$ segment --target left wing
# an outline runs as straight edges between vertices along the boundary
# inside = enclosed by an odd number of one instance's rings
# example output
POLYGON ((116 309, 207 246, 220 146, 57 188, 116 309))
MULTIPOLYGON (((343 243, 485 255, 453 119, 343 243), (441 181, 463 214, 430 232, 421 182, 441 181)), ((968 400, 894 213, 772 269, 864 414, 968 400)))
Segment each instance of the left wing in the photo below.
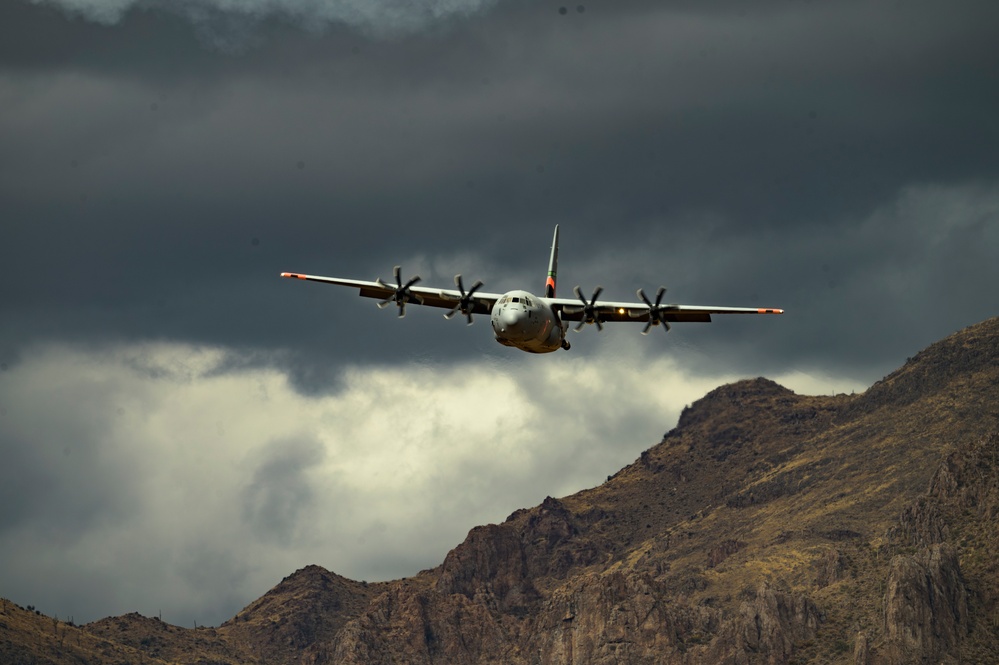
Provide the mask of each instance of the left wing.
POLYGON ((399 317, 404 316, 406 304, 415 304, 450 309, 449 317, 459 311, 470 318, 471 314, 490 314, 493 305, 503 294, 484 293, 477 291, 481 283, 476 283, 466 292, 458 274, 455 278, 457 289, 443 289, 415 286, 420 277, 414 277, 404 285, 400 278, 399 266, 395 268, 396 286, 380 281, 367 281, 285 272, 281 273, 282 277, 299 279, 356 288, 360 296, 364 297, 380 299, 379 307, 385 307, 394 303, 399 307, 399 317))
MULTIPOLYGON (((711 314, 784 314, 784 309, 767 308, 673 305, 663 305, 660 309, 664 320, 674 322, 711 322, 711 314)), ((628 302, 596 301, 595 306, 602 322, 620 322, 624 321, 641 322, 649 321, 649 308, 642 303, 628 302)), ((553 304, 562 306, 562 320, 579 321, 585 318, 582 304, 577 300, 557 298, 548 300, 553 304)))

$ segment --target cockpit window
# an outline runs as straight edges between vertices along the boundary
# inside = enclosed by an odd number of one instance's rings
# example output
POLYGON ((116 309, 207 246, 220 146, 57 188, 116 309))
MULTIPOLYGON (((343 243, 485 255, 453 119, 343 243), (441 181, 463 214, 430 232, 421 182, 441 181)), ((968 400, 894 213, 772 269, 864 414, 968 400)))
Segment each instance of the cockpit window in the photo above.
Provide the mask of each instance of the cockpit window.
POLYGON ((512 297, 512 302, 517 303, 521 302, 520 301, 520 298, 518 297, 512 297))

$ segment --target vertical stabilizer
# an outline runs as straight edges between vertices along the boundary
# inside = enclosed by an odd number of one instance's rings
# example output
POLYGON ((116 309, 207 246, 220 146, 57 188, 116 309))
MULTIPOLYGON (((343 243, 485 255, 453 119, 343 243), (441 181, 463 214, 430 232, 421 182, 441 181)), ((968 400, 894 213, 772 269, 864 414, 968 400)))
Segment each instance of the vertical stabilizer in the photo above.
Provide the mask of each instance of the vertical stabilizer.
POLYGON ((555 228, 545 288, 545 296, 549 298, 556 298, 556 280, 557 266, 559 229, 557 224, 555 228))

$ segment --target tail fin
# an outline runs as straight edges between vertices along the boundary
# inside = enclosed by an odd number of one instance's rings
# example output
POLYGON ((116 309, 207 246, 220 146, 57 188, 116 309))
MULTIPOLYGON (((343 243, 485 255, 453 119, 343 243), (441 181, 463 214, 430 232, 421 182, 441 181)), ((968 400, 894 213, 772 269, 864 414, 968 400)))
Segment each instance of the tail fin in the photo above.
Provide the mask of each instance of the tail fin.
POLYGON ((556 279, 558 251, 558 224, 555 228, 552 247, 545 288, 545 296, 553 299, 556 295, 556 279))

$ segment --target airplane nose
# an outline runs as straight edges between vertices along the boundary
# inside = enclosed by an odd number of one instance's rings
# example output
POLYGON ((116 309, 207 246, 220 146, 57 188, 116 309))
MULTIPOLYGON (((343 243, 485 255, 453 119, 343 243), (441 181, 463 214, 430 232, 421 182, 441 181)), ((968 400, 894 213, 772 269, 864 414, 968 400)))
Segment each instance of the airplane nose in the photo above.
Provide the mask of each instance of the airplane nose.
POLYGON ((502 312, 500 317, 503 327, 507 330, 515 330, 519 322, 519 317, 517 312, 511 309, 507 309, 502 312))

